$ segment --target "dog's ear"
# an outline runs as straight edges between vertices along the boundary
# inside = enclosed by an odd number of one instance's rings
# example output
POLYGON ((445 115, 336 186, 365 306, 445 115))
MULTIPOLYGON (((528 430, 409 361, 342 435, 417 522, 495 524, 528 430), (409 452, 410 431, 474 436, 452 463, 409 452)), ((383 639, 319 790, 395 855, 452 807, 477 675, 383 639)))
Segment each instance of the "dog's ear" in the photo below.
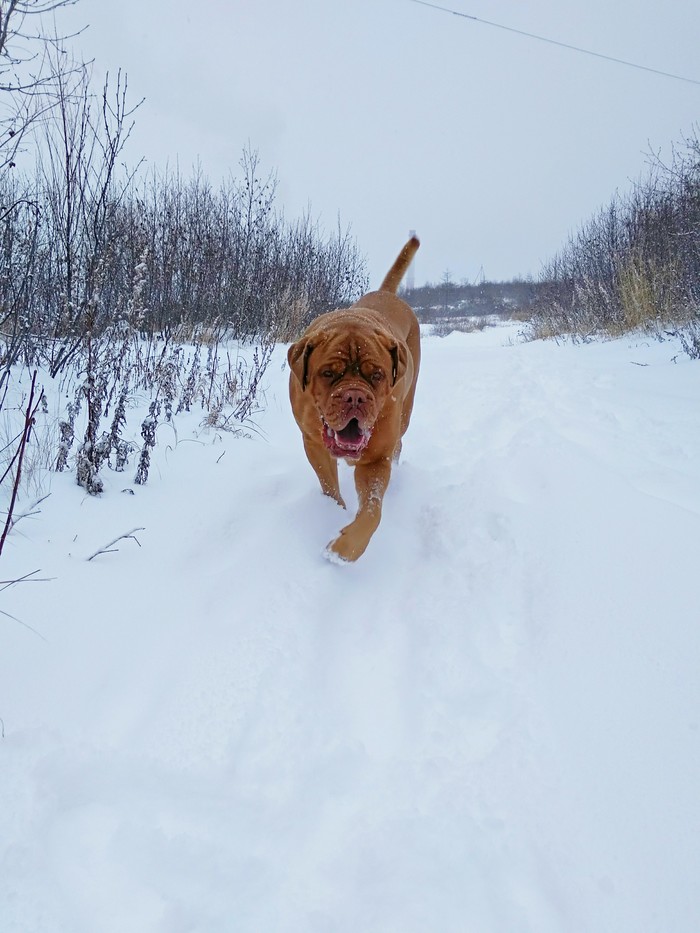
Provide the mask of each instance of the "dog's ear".
POLYGON ((301 384, 302 390, 305 390, 308 383, 308 361, 311 353, 316 345, 309 338, 303 337, 300 340, 290 346, 288 351, 287 358, 290 368, 301 384))
POLYGON ((398 379, 402 378, 406 370, 408 359, 408 353, 407 346, 402 342, 397 342, 390 345, 390 353, 392 361, 392 386, 395 385, 398 379))

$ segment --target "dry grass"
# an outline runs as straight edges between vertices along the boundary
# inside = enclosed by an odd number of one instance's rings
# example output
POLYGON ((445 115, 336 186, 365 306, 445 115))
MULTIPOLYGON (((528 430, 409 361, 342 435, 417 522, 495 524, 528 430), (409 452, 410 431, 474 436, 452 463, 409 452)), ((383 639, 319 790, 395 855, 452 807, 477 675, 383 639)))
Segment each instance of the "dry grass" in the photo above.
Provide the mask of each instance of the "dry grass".
POLYGON ((673 263, 663 266, 651 260, 646 260, 637 253, 632 253, 618 274, 618 294, 622 313, 620 321, 610 321, 609 332, 615 336, 633 330, 654 328, 661 322, 669 323, 675 320, 677 316, 672 297, 672 283, 677 279, 678 275, 673 263))
POLYGON ((563 335, 566 332, 562 326, 562 315, 554 310, 548 315, 541 314, 531 319, 529 330, 526 332, 528 339, 537 340, 547 340, 554 339, 563 335))
POLYGON ((174 344, 191 345, 200 345, 206 347, 212 347, 220 343, 225 333, 225 328, 218 320, 210 324, 206 324, 191 322, 181 322, 173 329, 172 340, 174 344))
POLYGON ((277 308, 273 324, 273 332, 275 340, 282 343, 289 343, 301 336, 309 320, 311 312, 310 302, 307 296, 294 296, 289 288, 284 293, 277 308))

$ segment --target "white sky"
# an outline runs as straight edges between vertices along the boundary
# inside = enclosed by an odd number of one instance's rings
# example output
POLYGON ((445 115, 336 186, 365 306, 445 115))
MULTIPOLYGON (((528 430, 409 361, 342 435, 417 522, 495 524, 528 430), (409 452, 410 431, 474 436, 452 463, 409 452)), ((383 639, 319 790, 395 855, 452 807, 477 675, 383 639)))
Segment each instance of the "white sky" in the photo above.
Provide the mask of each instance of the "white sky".
MULTIPOLYGON (((423 240, 415 268, 416 284, 439 280, 448 269, 454 281, 475 280, 481 269, 492 279, 539 273, 542 262, 554 254, 571 231, 643 172, 649 147, 667 150, 700 117, 700 86, 673 81, 538 42, 402 0, 187 0, 83 0, 59 14, 59 25, 90 24, 74 45, 87 58, 96 58, 96 77, 120 67, 127 72, 133 100, 146 96, 130 146, 131 161, 143 156, 158 167, 177 162, 186 171, 198 160, 213 182, 234 171, 247 141, 259 152, 263 168, 278 171, 278 202, 291 217, 310 207, 327 228, 349 224, 367 261, 372 284, 381 278, 411 229, 423 240)), ((468 14, 700 80, 700 4, 693 0, 653 3, 648 0, 591 0, 576 4, 552 0, 445 0, 445 5, 468 14)))

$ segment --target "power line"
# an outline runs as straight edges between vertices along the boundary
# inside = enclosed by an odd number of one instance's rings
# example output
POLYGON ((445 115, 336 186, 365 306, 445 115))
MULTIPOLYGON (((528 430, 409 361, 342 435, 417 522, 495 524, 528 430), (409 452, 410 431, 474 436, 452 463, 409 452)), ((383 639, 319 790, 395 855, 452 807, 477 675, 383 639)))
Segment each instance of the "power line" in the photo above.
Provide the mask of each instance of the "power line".
POLYGON ((412 2, 449 14, 510 32, 522 36, 540 41, 619 64, 665 77, 700 86, 700 80, 690 78, 674 74, 611 56, 528 32, 512 27, 484 19, 422 0, 410 0, 412 2))

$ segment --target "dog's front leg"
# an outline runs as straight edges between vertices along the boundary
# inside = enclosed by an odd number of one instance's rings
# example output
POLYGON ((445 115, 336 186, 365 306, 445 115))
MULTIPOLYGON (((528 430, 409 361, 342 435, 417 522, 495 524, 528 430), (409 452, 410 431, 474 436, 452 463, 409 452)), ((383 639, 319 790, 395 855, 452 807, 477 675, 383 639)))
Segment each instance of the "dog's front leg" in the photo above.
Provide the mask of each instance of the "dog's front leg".
POLYGON ((338 466, 337 461, 320 442, 310 439, 304 435, 304 446, 308 461, 316 473, 320 483, 323 493, 334 499, 342 508, 346 507, 340 492, 338 476, 338 466))
POLYGON ((372 536, 380 523, 383 498, 388 485, 391 473, 391 463, 388 457, 366 464, 358 464, 355 468, 355 482, 359 503, 359 507, 356 517, 350 524, 343 528, 337 538, 329 544, 327 550, 330 556, 334 556, 346 561, 354 561, 363 554, 372 536))

